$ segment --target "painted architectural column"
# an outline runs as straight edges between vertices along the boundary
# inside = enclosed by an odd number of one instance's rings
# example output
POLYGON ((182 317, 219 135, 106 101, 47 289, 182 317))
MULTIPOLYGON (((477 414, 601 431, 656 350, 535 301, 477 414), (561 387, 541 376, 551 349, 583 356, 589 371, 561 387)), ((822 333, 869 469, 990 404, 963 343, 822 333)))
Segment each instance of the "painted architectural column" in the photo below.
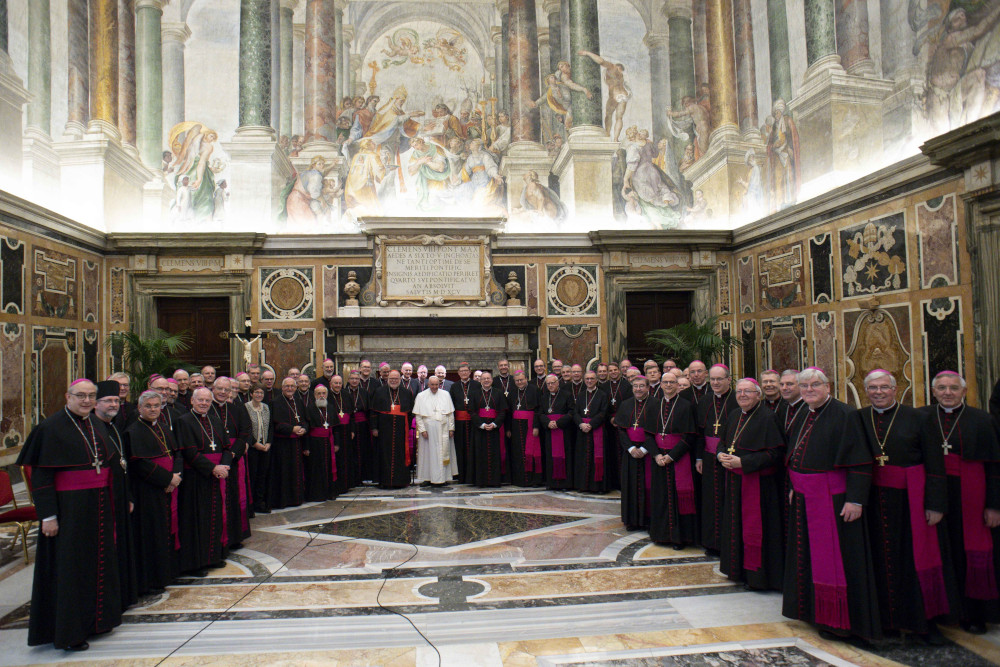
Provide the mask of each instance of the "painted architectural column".
POLYGON ((9 54, 8 12, 7 0, 0 0, 0 50, 5 54, 9 54))
POLYGON ((144 164, 151 169, 160 169, 162 160, 163 105, 162 52, 161 28, 163 0, 136 0, 135 8, 136 12, 136 144, 144 164))
POLYGON ((114 136, 118 135, 119 71, 119 35, 118 4, 117 0, 91 0, 89 5, 90 33, 90 128, 97 124, 104 131, 114 136))
POLYGON ((279 19, 279 39, 280 61, 279 84, 280 115, 279 120, 279 136, 291 136, 293 132, 293 95, 294 83, 293 16, 297 0, 280 0, 279 19))
POLYGON ((834 0, 804 0, 805 32, 806 51, 808 68, 806 78, 826 69, 840 69, 840 58, 837 51, 834 0))
POLYGON ((28 89, 32 96, 27 109, 27 125, 40 131, 47 137, 50 131, 51 119, 51 53, 50 8, 49 0, 34 0, 28 3, 28 89))
POLYGON ((336 49, 334 53, 335 67, 335 93, 337 105, 334 106, 334 110, 340 102, 344 93, 345 63, 342 55, 343 51, 342 47, 343 43, 343 3, 339 1, 334 1, 334 42, 336 49))
POLYGON ((708 54, 709 80, 711 100, 712 139, 737 132, 738 126, 736 66, 734 53, 732 0, 706 0, 706 42, 708 54))
MULTIPOLYGON (((652 132, 656 141, 669 135, 666 123, 666 117, 664 110, 671 106, 671 96, 669 46, 669 39, 667 33, 647 33, 643 41, 648 50, 650 62, 651 96, 652 118, 652 132)), ((612 128, 608 127, 609 135, 613 136, 612 128)))
POLYGON ((876 73, 874 63, 870 57, 869 42, 869 16, 867 0, 836 0, 835 10, 836 16, 836 35, 837 49, 842 65, 848 74, 869 77, 874 77, 876 73))
MULTIPOLYGON (((570 58, 569 16, 569 4, 570 0, 559 0, 559 16, 560 34, 561 50, 557 60, 569 62, 570 58)), ((553 72, 558 71, 555 68, 553 72)))
POLYGON ((509 47, 510 33, 509 0, 497 0, 497 8, 500 13, 501 25, 501 38, 502 76, 500 88, 499 103, 500 109, 510 113, 511 103, 511 87, 512 79, 510 67, 510 51, 509 47))
POLYGON ((592 94, 589 98, 583 93, 572 91, 573 127, 586 126, 602 127, 602 108, 601 67, 590 58, 579 54, 580 50, 600 54, 599 33, 594 28, 598 23, 598 0, 569 0, 569 33, 572 79, 592 94))
POLYGON ((350 59, 350 87, 355 96, 366 96, 367 90, 362 74, 362 54, 351 54, 350 59))
POLYGON ((546 74, 556 72, 558 63, 562 58, 563 47, 562 42, 562 29, 560 9, 561 4, 560 0, 543 0, 542 4, 543 12, 547 15, 548 27, 549 61, 541 63, 541 69, 546 70, 546 74))
POLYGON ((281 56, 280 29, 280 0, 270 0, 271 48, 270 101, 271 126, 279 135, 281 124, 281 56))
POLYGON ((500 103, 502 99, 502 84, 504 79, 503 72, 505 68, 503 55, 504 51, 502 44, 502 39, 503 35, 501 26, 493 26, 490 33, 494 48, 494 83, 493 96, 500 103))
POLYGON ((735 53, 738 93, 738 113, 740 130, 746 136, 756 135, 758 139, 760 135, 757 110, 758 106, 756 84, 756 75, 753 36, 753 29, 750 0, 733 0, 733 10, 735 53))
POLYGON ((351 83, 351 47, 354 37, 354 27, 350 24, 344 23, 342 33, 343 39, 340 43, 340 53, 339 53, 343 68, 343 89, 340 97, 349 96, 353 96, 353 89, 351 83))
POLYGON ((65 135, 72 137, 82 136, 90 117, 89 108, 89 57, 88 34, 88 11, 87 0, 68 0, 67 11, 67 46, 68 78, 67 101, 68 111, 65 135))
POLYGON ((136 147, 137 128, 136 71, 136 25, 135 0, 119 0, 118 7, 119 35, 118 63, 119 73, 118 85, 119 87, 118 126, 124 144, 132 147, 136 147))
POLYGON ((668 19, 670 86, 670 106, 675 109, 681 109, 684 96, 696 96, 697 90, 695 78, 694 57, 692 34, 692 8, 690 2, 674 1, 667 4, 668 19))
POLYGON ((334 119, 328 116, 332 115, 337 106, 335 64, 337 58, 335 32, 335 11, 332 3, 322 0, 307 0, 306 7, 305 64, 305 81, 304 85, 305 99, 305 141, 333 141, 335 128, 334 119))
POLYGON ((539 98, 538 35, 535 0, 509 0, 509 40, 508 44, 510 80, 511 84, 509 109, 511 125, 511 142, 539 142, 540 138, 539 110, 533 104, 539 98))
MULTIPOLYGON (((708 54, 706 36, 706 1, 694 1, 693 6, 692 28, 694 64, 696 91, 703 84, 708 83, 709 77, 708 54)), ((697 91, 695 97, 697 98, 697 91)))
POLYGON ((767 0, 768 38, 770 69, 770 83, 772 103, 779 99, 787 103, 792 98, 792 91, 787 12, 786 11, 786 0, 767 0))
POLYGON ((541 89, 544 90, 544 78, 549 72, 550 61, 551 57, 549 36, 549 32, 548 28, 540 27, 538 30, 538 58, 539 84, 541 89))
POLYGON ((239 103, 239 127, 269 127, 271 123, 270 114, 271 36, 270 0, 241 0, 240 9, 239 103))
POLYGON ((184 56, 185 44, 192 34, 186 23, 164 22, 161 26, 162 54, 162 94, 164 146, 170 132, 175 125, 185 120, 186 113, 185 104, 185 75, 184 56))

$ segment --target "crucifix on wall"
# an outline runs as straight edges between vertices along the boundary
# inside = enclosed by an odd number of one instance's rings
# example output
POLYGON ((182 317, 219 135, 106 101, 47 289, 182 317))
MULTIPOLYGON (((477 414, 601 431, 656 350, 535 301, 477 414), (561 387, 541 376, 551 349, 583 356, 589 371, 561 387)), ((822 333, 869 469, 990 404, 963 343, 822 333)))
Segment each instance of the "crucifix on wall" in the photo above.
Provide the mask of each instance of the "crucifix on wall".
POLYGON ((244 320, 245 328, 243 332, 227 331, 221 332, 220 335, 223 339, 236 339, 243 347, 243 351, 244 367, 249 366, 252 362, 251 348, 254 343, 269 336, 269 332, 256 332, 252 331, 252 323, 251 319, 248 315, 244 320))

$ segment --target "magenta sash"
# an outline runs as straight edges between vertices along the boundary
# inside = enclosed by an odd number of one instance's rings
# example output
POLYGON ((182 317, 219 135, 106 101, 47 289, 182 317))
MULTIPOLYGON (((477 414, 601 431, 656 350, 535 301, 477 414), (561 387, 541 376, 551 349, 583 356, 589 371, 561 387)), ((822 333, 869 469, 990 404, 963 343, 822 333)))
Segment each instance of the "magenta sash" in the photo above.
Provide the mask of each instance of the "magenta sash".
POLYGON ((942 560, 938 541, 937 528, 928 525, 924 509, 926 476, 924 464, 904 467, 892 465, 878 466, 874 468, 873 482, 877 486, 896 489, 905 489, 907 493, 914 560, 924 604, 925 617, 929 619, 950 612, 944 584, 942 560))
MULTIPOLYGON (((170 533, 174 538, 174 550, 180 549, 180 545, 178 525, 178 497, 177 488, 171 492, 170 507, 170 533)), ((172 474, 174 462, 173 457, 168 455, 164 455, 153 459, 153 462, 163 469, 172 474)))
MULTIPOLYGON (((603 447, 604 438, 603 425, 592 431, 594 456, 594 481, 598 482, 603 481, 604 475, 604 445, 603 447)), ((583 418, 583 422, 589 424, 592 420, 589 418, 583 418)))
MULTIPOLYGON (((644 476, 645 496, 645 509, 648 515, 651 511, 651 493, 652 467, 645 456, 642 460, 645 470, 644 476)), ((638 447, 642 447, 645 443, 646 434, 643 428, 637 427, 629 427, 627 430, 628 439, 638 447)))
MULTIPOLYGON (((333 435, 333 429, 329 427, 325 428, 321 427, 312 427, 309 432, 309 437, 323 438, 329 441, 331 461, 331 480, 336 480, 337 478, 335 451, 336 446, 333 435)), ((345 414, 345 418, 349 418, 345 414)))
MULTIPOLYGON (((241 528, 249 531, 248 495, 246 474, 247 470, 244 460, 245 456, 241 456, 233 461, 232 468, 236 473, 238 485, 238 502, 240 513, 241 528)), ((236 438, 230 438, 231 447, 235 444, 236 438)))
POLYGON ((566 479, 566 462, 564 433, 562 429, 558 427, 554 429, 548 429, 548 422, 557 421, 565 415, 560 414, 548 414, 545 427, 549 433, 551 441, 552 473, 553 480, 562 480, 566 479))
MULTIPOLYGON (((695 491, 693 477, 688 453, 686 453, 671 464, 674 470, 679 511, 679 515, 692 515, 696 513, 695 500, 695 491)), ((664 434, 660 433, 655 436, 657 447, 664 450, 669 450, 676 446, 684 437, 680 434, 664 434)))
POLYGON ((991 600, 999 598, 993 562, 993 543, 991 531, 984 522, 984 515, 986 500, 986 480, 984 463, 980 461, 966 461, 958 455, 949 453, 945 457, 946 474, 960 478, 960 486, 962 509, 963 540, 966 554, 966 571, 965 594, 968 598, 991 600))
POLYGON ((56 492, 96 489, 104 487, 111 487, 112 479, 109 467, 103 467, 99 473, 92 469, 82 470, 63 470, 55 472, 54 484, 56 492))
POLYGON ((526 410, 515 410, 513 413, 513 419, 518 420, 526 420, 525 463, 525 472, 536 473, 543 473, 542 462, 540 437, 532 435, 535 412, 526 410))
MULTIPOLYGON (((221 496, 221 519, 222 523, 221 538, 221 542, 224 546, 228 545, 227 513, 226 492, 226 478, 218 479, 221 496)), ((204 457, 215 465, 221 465, 221 461, 223 454, 222 452, 217 452, 213 453, 203 453, 204 457)))
MULTIPOLYGON (((366 412, 362 411, 358 411, 353 413, 353 419, 355 423, 365 423, 368 421, 366 412)), ((345 415, 345 417, 350 415, 345 415)))
POLYGON ((705 451, 709 453, 714 457, 717 454, 718 446, 721 440, 720 438, 714 437, 705 436, 705 451))
MULTIPOLYGON (((498 425, 498 431, 500 442, 501 468, 506 465, 506 453, 505 434, 503 424, 498 425)), ((497 413, 495 409, 483 408, 479 410, 478 415, 481 418, 491 419, 496 417, 497 413)))
POLYGON ((817 623, 844 630, 850 627, 846 579, 840 546, 836 512, 832 496, 846 492, 846 471, 836 471, 808 474, 788 471, 794 491, 804 496, 814 595, 814 616, 817 623))
POLYGON ((775 474, 776 470, 772 467, 755 473, 746 473, 740 468, 727 471, 742 476, 741 493, 741 520, 743 544, 743 568, 752 571, 759 571, 763 564, 762 552, 763 540, 763 531, 760 501, 760 476, 775 474))

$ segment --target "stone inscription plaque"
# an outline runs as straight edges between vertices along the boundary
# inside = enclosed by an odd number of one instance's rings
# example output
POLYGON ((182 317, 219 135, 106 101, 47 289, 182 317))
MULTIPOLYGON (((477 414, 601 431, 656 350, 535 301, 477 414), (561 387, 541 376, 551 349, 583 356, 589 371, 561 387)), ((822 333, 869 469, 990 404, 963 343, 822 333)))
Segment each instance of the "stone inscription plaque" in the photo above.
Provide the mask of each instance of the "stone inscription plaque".
POLYGON ((483 300, 483 264, 484 246, 480 243, 448 243, 444 245, 421 245, 385 243, 384 248, 384 283, 383 298, 393 300, 436 298, 451 300, 483 300))

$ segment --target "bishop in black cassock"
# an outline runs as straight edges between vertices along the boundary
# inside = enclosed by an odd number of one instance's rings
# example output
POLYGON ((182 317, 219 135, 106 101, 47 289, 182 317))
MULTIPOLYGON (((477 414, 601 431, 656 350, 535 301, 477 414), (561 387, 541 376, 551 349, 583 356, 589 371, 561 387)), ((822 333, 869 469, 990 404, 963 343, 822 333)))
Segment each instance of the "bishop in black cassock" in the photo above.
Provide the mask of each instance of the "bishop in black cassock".
POLYGON ((573 479, 573 456, 571 435, 574 424, 572 415, 573 407, 572 399, 567 390, 563 389, 555 375, 549 375, 546 388, 541 394, 536 412, 539 425, 546 487, 550 489, 572 489, 573 479))
POLYGON ((351 428, 354 434, 355 448, 359 482, 377 482, 377 458, 369 424, 370 419, 368 394, 360 383, 360 376, 356 371, 352 371, 349 376, 348 385, 344 393, 345 413, 351 417, 351 428))
POLYGON ((253 511, 247 460, 247 451, 252 433, 252 425, 248 411, 242 402, 232 400, 233 390, 233 381, 226 377, 219 377, 213 384, 213 402, 210 412, 222 423, 232 460, 230 473, 227 479, 226 489, 227 503, 227 529, 229 536, 229 547, 233 549, 241 548, 243 540, 250 538, 250 528, 249 519, 253 511))
POLYGON ((337 488, 336 481, 339 476, 333 431, 334 420, 339 418, 332 414, 329 405, 328 396, 329 392, 324 384, 314 386, 312 400, 306 410, 306 415, 309 431, 303 450, 305 474, 305 486, 304 499, 308 502, 320 502, 337 497, 337 488))
POLYGON ((270 406, 274 437, 270 452, 269 485, 270 498, 269 505, 271 509, 278 509, 302 504, 304 495, 303 482, 304 477, 302 455, 303 441, 307 436, 307 424, 304 406, 298 398, 294 379, 286 378, 282 383, 281 395, 275 397, 270 406))
POLYGON ((597 389, 596 373, 588 371, 584 378, 585 390, 577 397, 572 418, 575 426, 574 473, 574 489, 595 493, 605 493, 608 489, 605 460, 604 429, 613 427, 605 422, 610 400, 606 393, 597 389))
POLYGON ((536 412, 539 402, 539 393, 533 383, 529 383, 524 373, 519 371, 514 374, 515 385, 510 392, 507 401, 510 427, 507 433, 509 466, 512 485, 525 487, 542 485, 544 478, 540 425, 536 412))
POLYGON ((619 445, 617 428, 613 427, 614 417, 618 409, 624 401, 632 396, 631 387, 618 371, 618 367, 614 365, 613 370, 609 368, 609 378, 604 386, 608 395, 609 403, 606 421, 610 427, 604 429, 605 439, 605 475, 609 489, 619 489, 621 480, 620 468, 621 458, 621 450, 619 445))
POLYGON ((621 514, 623 522, 629 530, 649 527, 652 508, 651 496, 653 460, 653 455, 656 451, 655 439, 646 429, 648 421, 648 411, 658 409, 648 397, 648 380, 639 375, 632 383, 633 397, 625 401, 615 414, 614 425, 618 428, 622 460, 621 467, 621 514))
POLYGON ((361 484, 361 463, 352 416, 349 411, 349 397, 343 387, 343 378, 339 375, 334 375, 329 382, 331 387, 328 397, 328 410, 335 448, 335 459, 337 475, 335 482, 335 494, 343 493, 361 484))
POLYGON ((739 409, 732 388, 728 369, 721 365, 714 365, 710 371, 712 388, 699 402, 697 408, 699 430, 701 435, 696 459, 701 478, 701 542, 710 553, 720 549, 725 478, 724 468, 717 458, 718 447, 730 414, 739 409))
POLYGON ((412 393, 401 385, 399 372, 393 369, 389 374, 387 384, 377 389, 371 398, 372 434, 378 451, 379 487, 384 488, 402 488, 410 484, 411 453, 408 448, 408 437, 414 400, 412 393))
POLYGON ((471 404, 473 397, 481 392, 481 386, 479 382, 470 378, 471 370, 468 364, 461 363, 458 370, 460 381, 453 383, 449 391, 455 410, 455 442, 458 470, 458 478, 460 483, 471 484, 474 480, 475 471, 474 464, 473 443, 474 427, 472 421, 472 411, 471 404))
POLYGON ((491 372, 485 370, 480 379, 480 391, 472 397, 471 406, 473 433, 473 455, 475 463, 474 483, 480 487, 488 487, 499 486, 510 479, 507 464, 505 435, 503 429, 507 408, 506 399, 503 394, 503 389, 493 385, 491 372))

